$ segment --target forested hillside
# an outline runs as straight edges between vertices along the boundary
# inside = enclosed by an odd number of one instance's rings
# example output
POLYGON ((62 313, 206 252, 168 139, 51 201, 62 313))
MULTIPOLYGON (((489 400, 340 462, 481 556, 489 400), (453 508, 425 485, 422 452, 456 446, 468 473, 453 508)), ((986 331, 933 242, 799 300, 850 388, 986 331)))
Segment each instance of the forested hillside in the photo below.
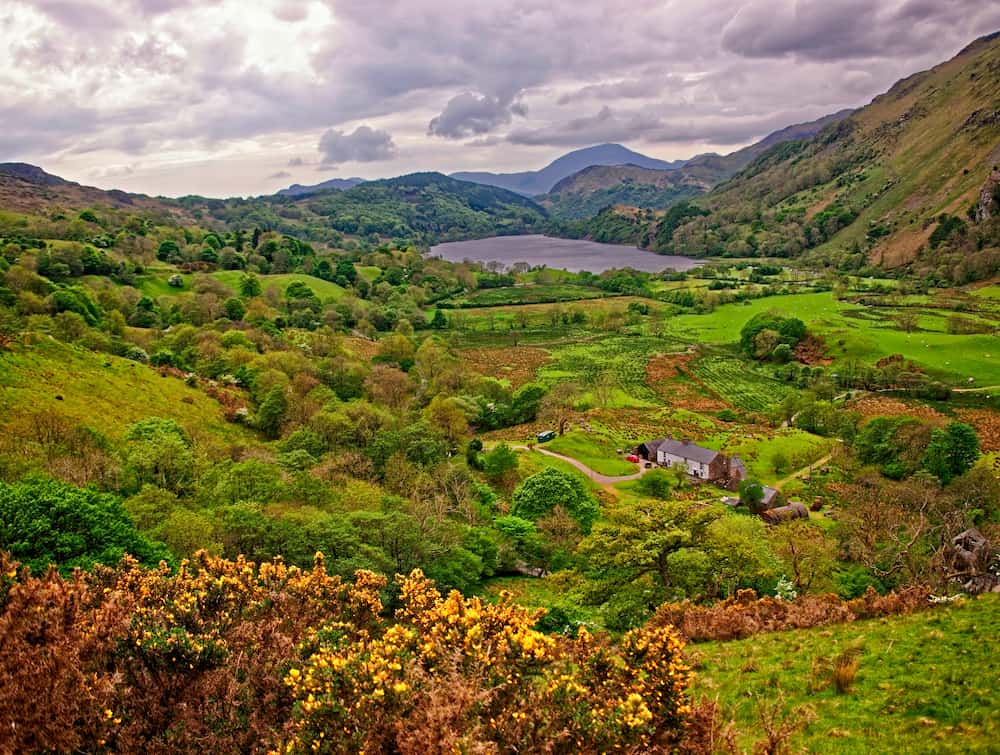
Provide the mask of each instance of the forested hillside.
POLYGON ((135 224, 199 225, 217 230, 233 226, 290 234, 311 242, 338 243, 348 236, 377 240, 384 236, 424 243, 528 232, 542 226, 546 211, 526 197, 503 189, 455 180, 438 173, 424 173, 365 183, 347 190, 327 189, 309 193, 222 199, 189 196, 173 199, 102 190, 69 182, 28 164, 0 164, 0 205, 7 214, 0 216, 0 234, 11 232, 29 222, 33 228, 48 225, 41 235, 67 236, 84 241, 92 231, 62 210, 90 210, 88 217, 99 215, 133 217, 135 224), (72 234, 55 226, 73 222, 76 227, 72 234), (11 216, 11 212, 24 213, 25 217, 11 216))

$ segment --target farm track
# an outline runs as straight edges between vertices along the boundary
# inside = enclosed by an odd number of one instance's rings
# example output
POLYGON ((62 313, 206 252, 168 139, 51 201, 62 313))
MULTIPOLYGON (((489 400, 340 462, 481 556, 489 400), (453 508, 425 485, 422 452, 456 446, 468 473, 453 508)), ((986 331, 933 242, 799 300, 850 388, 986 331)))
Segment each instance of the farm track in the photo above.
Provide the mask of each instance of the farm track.
POLYGON ((648 470, 640 464, 638 472, 630 475, 618 476, 603 475, 574 458, 544 449, 536 447, 532 449, 522 445, 512 447, 517 450, 535 451, 566 462, 585 474, 596 483, 606 487, 616 483, 638 479, 648 470))
POLYGON ((802 468, 792 473, 778 482, 774 483, 773 487, 780 491, 788 483, 805 475, 814 469, 828 463, 832 456, 832 452, 802 468))

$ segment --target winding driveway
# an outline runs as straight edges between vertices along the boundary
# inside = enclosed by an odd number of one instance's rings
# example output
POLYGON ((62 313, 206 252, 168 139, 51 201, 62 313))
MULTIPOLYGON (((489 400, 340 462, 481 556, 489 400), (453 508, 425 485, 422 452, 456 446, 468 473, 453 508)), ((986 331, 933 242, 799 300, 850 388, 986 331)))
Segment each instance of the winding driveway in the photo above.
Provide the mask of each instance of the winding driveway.
POLYGON ((561 460, 571 465, 586 475, 596 483, 603 485, 608 485, 637 479, 648 471, 643 465, 639 464, 639 471, 631 475, 613 476, 604 475, 596 471, 574 458, 537 447, 531 448, 521 445, 512 447, 518 450, 535 451, 561 460))

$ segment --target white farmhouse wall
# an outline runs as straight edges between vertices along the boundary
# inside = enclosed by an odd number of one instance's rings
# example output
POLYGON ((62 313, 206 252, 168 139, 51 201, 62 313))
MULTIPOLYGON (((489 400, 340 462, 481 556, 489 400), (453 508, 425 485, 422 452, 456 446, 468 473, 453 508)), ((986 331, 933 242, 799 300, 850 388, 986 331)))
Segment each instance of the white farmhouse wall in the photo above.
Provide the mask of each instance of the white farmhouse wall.
POLYGON ((707 464, 701 463, 674 455, 660 450, 657 454, 657 462, 661 465, 667 467, 682 466, 686 467, 687 474, 704 479, 707 478, 709 470, 707 464))

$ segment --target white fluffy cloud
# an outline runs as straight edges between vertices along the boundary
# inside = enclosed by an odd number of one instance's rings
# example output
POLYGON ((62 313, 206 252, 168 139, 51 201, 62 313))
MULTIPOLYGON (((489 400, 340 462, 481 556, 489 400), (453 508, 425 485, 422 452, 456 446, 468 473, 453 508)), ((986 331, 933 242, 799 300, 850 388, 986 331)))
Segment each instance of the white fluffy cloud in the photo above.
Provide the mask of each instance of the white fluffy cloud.
POLYGON ((903 76, 945 59, 977 36, 1000 28, 1000 5, 980 0, 757 0, 636 0, 626 8, 610 0, 406 0, 61 0, 9 0, 0 9, 0 160, 28 160, 77 180, 102 174, 101 184, 155 193, 245 194, 267 189, 265 177, 287 168, 297 181, 314 182, 317 163, 385 175, 420 169, 521 169, 545 163, 562 149, 606 140, 623 141, 665 159, 746 143, 777 127, 865 102, 903 76), (111 176, 102 166, 136 164, 132 173, 111 176))

